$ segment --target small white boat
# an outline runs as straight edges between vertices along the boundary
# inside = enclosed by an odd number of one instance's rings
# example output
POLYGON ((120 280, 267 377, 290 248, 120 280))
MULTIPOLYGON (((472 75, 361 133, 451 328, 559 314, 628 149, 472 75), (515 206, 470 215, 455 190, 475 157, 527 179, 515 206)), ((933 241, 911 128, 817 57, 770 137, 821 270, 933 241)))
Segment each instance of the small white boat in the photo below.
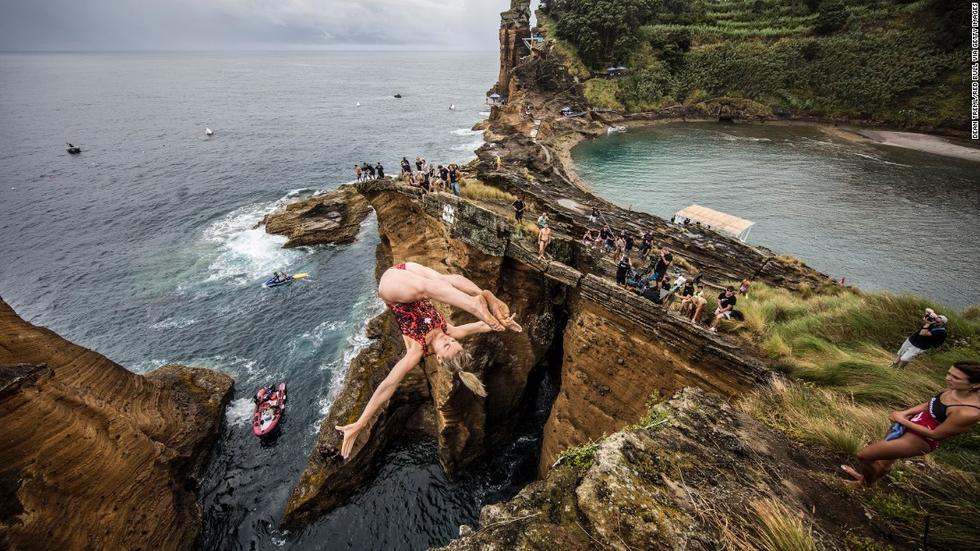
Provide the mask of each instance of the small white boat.
POLYGON ((624 126, 612 126, 607 129, 607 134, 618 133, 623 133, 627 131, 627 128, 624 126))
POLYGON ((207 127, 206 127, 205 131, 205 135, 211 137, 209 136, 213 136, 214 132, 213 130, 207 127))
POLYGON ((356 101, 356 107, 360 107, 361 105, 362 104, 358 101, 357 103, 356 101))
POLYGON ((454 109, 456 109, 454 104, 451 104, 449 108, 449 110, 454 111, 456 110, 454 109))

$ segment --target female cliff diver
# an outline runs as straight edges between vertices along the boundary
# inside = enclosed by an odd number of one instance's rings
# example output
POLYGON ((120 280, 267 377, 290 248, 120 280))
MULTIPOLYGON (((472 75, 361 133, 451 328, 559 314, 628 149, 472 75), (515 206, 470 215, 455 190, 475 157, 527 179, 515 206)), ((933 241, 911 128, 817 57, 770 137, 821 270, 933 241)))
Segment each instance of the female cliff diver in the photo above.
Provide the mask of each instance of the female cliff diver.
POLYGON ((947 385, 945 389, 926 402, 909 409, 891 414, 892 428, 884 440, 865 447, 856 454, 860 462, 859 472, 850 466, 840 466, 852 479, 848 483, 854 487, 869 486, 889 472, 896 460, 924 455, 936 449, 942 440, 965 432, 980 421, 980 362, 957 362, 949 370, 945 378, 947 385))
POLYGON ((453 371, 458 372, 463 383, 475 394, 487 396, 483 386, 476 376, 462 369, 462 361, 468 358, 458 340, 470 335, 508 329, 518 332, 523 331, 505 304, 497 299, 490 291, 483 290, 462 275, 444 275, 420 264, 408 262, 391 267, 381 277, 378 289, 379 295, 393 313, 401 331, 406 347, 406 354, 395 365, 377 388, 358 419, 352 424, 335 427, 345 435, 339 454, 345 459, 349 456, 358 434, 391 397, 402 380, 425 356, 433 355, 440 365, 448 365, 453 371), (450 325, 434 307, 431 299, 465 310, 481 321, 458 326, 450 325))

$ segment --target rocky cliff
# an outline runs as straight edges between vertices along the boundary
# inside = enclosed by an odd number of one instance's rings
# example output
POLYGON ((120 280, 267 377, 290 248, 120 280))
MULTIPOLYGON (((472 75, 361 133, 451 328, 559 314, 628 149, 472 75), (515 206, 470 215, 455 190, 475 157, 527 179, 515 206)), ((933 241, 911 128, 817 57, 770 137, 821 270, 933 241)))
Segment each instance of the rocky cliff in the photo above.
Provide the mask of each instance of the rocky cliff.
POLYGON ((289 238, 284 247, 289 248, 317 244, 340 244, 353 242, 360 229, 360 225, 370 212, 370 207, 351 185, 343 185, 333 192, 317 194, 301 200, 290 202, 282 208, 266 216, 262 222, 268 233, 284 235, 289 238))
POLYGON ((832 468, 833 462, 731 408, 718 396, 687 387, 663 405, 656 406, 643 421, 595 444, 568 454, 546 479, 530 484, 510 501, 482 508, 479 530, 448 545, 444 550, 481 550, 656 549, 689 550, 741 549, 804 549, 805 540, 782 540, 782 547, 763 547, 763 538, 784 524, 797 524, 802 534, 811 533, 809 541, 827 549, 883 549, 885 543, 904 548, 895 542, 880 542, 879 527, 869 521, 860 502, 843 489, 843 485, 818 474, 832 468))
POLYGON ((228 375, 171 364, 142 377, 130 372, 101 355, 68 342, 52 332, 23 321, 8 305, 0 301, 0 419, 8 436, 0 453, 0 549, 193 549, 200 533, 201 513, 194 491, 220 426, 223 409, 230 395, 232 382, 228 375))
MULTIPOLYGON (((472 369, 484 381, 489 395, 483 400, 466 391, 454 375, 426 361, 402 387, 374 423, 369 440, 362 435, 348 464, 331 455, 341 440, 333 425, 352 422, 403 350, 387 312, 371 325, 372 344, 353 364, 344 387, 323 424, 306 471, 294 489, 282 521, 284 527, 300 527, 343 502, 370 477, 385 446, 409 425, 437 439, 439 460, 450 477, 485 457, 496 446, 509 440, 522 401, 529 393, 528 376, 534 368, 549 368, 561 384, 544 429, 539 474, 545 477, 563 450, 600 438, 644 417, 650 397, 670 395, 684 387, 696 386, 727 397, 755 387, 771 377, 765 363, 735 342, 716 335, 615 285, 612 264, 579 245, 592 204, 600 207, 606 220, 618 231, 649 232, 713 284, 749 277, 778 286, 818 288, 829 283, 826 277, 801 263, 701 228, 681 228, 647 214, 628 211, 600 199, 578 184, 561 161, 563 140, 604 129, 591 115, 574 121, 559 116, 561 105, 576 105, 580 95, 573 80, 545 50, 530 56, 519 36, 526 31, 528 3, 515 1, 501 19, 501 77, 495 89, 509 96, 506 105, 494 108, 485 133, 488 143, 465 170, 467 178, 524 197, 534 213, 547 212, 556 231, 548 259, 538 259, 534 235, 513 223, 506 204, 464 199, 443 193, 427 194, 389 179, 358 183, 357 188, 377 213, 380 238, 378 270, 403 261, 416 261, 445 273, 460 273, 496 293, 517 312, 526 332, 483 334, 466 343, 474 358, 472 369)), ((456 312, 444 312, 456 322, 467 321, 456 312)))
MULTIPOLYGON (((282 523, 294 527, 310 520, 306 511, 324 512, 339 504, 354 490, 350 472, 365 470, 400 426, 390 418, 414 416, 421 408, 432 408, 433 424, 427 428, 438 441, 439 458, 448 474, 454 475, 510 437, 522 399, 528 394, 527 381, 531 370, 547 361, 563 383, 546 426, 540 471, 543 475, 561 450, 614 431, 642 416, 649 396, 669 394, 686 385, 698 385, 726 394, 753 387, 767 374, 760 361, 737 350, 736 346, 633 294, 618 288, 612 280, 585 272, 590 264, 572 240, 559 237, 554 245, 555 259, 538 260, 532 237, 522 233, 505 218, 491 210, 447 194, 420 194, 417 190, 388 181, 374 181, 358 186, 377 212, 381 237, 378 265, 383 268, 397 262, 416 261, 447 273, 462 273, 508 302, 520 314, 525 333, 493 333, 475 337, 466 347, 474 353, 473 369, 484 381, 489 394, 485 400, 469 393, 452 374, 426 361, 420 371, 428 385, 407 381, 373 429, 370 440, 360 439, 350 464, 323 458, 319 450, 337 448, 340 438, 332 426, 355 419, 376 385, 403 352, 400 340, 383 337, 392 328, 387 312, 371 325, 388 328, 371 332, 376 342, 354 363, 340 397, 325 420, 307 471, 295 489, 282 523)), ((457 322, 466 321, 454 312, 446 312, 457 322)))

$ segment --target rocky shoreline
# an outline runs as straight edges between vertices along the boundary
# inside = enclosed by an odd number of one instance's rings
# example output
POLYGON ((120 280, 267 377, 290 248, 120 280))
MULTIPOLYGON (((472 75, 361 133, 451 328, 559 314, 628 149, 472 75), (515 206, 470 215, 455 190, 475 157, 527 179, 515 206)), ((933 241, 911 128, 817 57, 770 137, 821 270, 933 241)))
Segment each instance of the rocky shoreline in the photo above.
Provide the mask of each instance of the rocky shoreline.
POLYGON ((231 396, 233 379, 219 372, 176 365, 164 366, 144 376, 134 374, 101 355, 68 342, 52 332, 22 320, 8 305, 0 301, 0 417, 10 437, 0 452, 0 549, 194 549, 201 534, 201 510, 195 493, 221 426, 224 408, 231 396))

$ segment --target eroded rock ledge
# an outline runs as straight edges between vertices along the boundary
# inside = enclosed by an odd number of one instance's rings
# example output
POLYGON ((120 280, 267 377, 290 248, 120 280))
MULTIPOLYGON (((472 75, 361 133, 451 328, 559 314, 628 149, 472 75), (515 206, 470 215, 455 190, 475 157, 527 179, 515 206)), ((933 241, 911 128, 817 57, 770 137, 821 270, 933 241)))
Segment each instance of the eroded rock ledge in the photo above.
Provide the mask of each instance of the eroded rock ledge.
POLYGON ((479 530, 442 548, 447 551, 484 550, 658 549, 697 550, 754 547, 752 538, 760 524, 752 505, 772 500, 786 507, 793 518, 803 514, 814 527, 815 537, 828 549, 854 548, 853 543, 881 537, 877 528, 866 516, 861 504, 828 479, 815 474, 832 469, 833 462, 731 408, 719 396, 686 387, 654 413, 648 428, 628 428, 605 439, 591 452, 557 466, 546 479, 530 484, 511 500, 482 508, 479 530))
POLYGON ((342 185, 335 191, 314 195, 307 198, 291 202, 281 209, 267 215, 262 221, 268 233, 284 235, 289 238, 284 247, 288 248, 322 244, 340 244, 353 242, 360 229, 360 225, 370 213, 370 207, 352 185, 342 185))
POLYGON ((143 377, 130 372, 103 356, 69 342, 52 332, 23 321, 8 305, 0 301, 0 419, 8 436, 0 452, 0 549, 193 549, 201 532, 201 512, 194 492, 221 424, 222 412, 231 394, 232 378, 218 372, 175 365, 165 366, 143 377))

